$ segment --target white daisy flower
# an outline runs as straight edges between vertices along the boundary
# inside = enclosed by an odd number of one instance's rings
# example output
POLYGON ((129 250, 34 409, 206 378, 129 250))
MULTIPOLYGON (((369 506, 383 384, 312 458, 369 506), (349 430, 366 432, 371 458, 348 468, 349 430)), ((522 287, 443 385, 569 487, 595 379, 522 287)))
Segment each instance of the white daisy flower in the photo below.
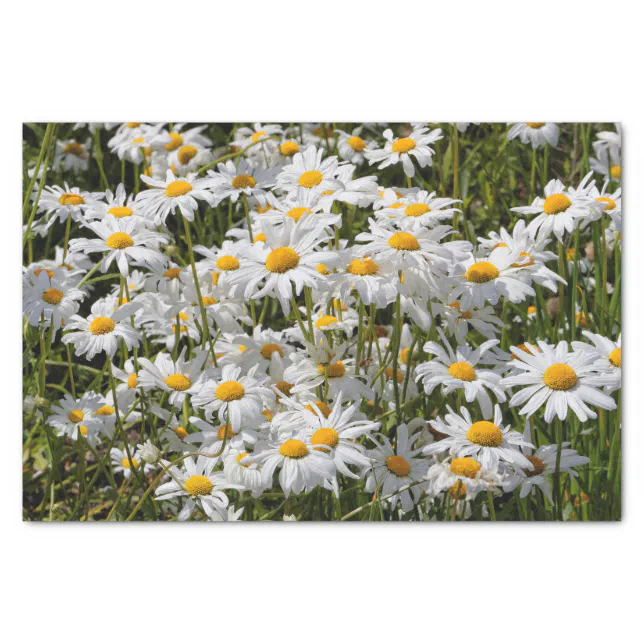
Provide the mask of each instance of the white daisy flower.
POLYGON ((242 449, 231 448, 228 452, 225 458, 223 471, 228 481, 244 489, 250 491, 253 498, 259 498, 266 488, 262 480, 261 469, 258 463, 248 462, 247 456, 250 454, 242 449))
POLYGON ((499 405, 495 405, 493 422, 486 420, 474 422, 466 407, 461 407, 460 416, 447 405, 447 412, 444 422, 440 416, 429 422, 435 430, 446 436, 442 439, 424 447, 423 454, 430 456, 449 451, 453 456, 475 458, 485 470, 496 470, 500 462, 505 462, 516 468, 532 469, 531 462, 520 452, 520 447, 533 447, 531 443, 525 441, 521 434, 510 429, 510 425, 502 427, 502 414, 499 405))
POLYGON ((227 520, 228 497, 220 490, 227 489, 241 489, 241 487, 228 482, 224 474, 220 472, 213 472, 215 461, 200 456, 195 460, 189 456, 182 463, 181 467, 172 466, 168 469, 172 475, 172 480, 159 486, 155 492, 157 502, 179 497, 187 498, 185 504, 178 516, 178 521, 185 521, 191 517, 196 508, 202 510, 207 517, 212 518, 216 513, 223 520, 227 520))
POLYGON ((152 223, 143 217, 143 215, 140 204, 136 202, 134 194, 127 195, 125 188, 123 184, 119 184, 114 194, 109 189, 105 191, 104 200, 97 200, 93 201, 89 204, 85 214, 87 220, 98 219, 102 220, 109 217, 108 215, 117 219, 128 218, 138 219, 147 224, 152 223))
POLYGON ((366 141, 360 136, 363 130, 363 126, 358 126, 348 133, 338 129, 336 132, 338 135, 337 148, 341 158, 346 161, 359 166, 363 164, 366 160, 365 153, 377 147, 377 143, 372 140, 366 141))
POLYGON ((56 143, 56 151, 53 163, 54 168, 62 168, 63 172, 67 172, 71 171, 75 173, 86 172, 89 166, 91 139, 89 138, 83 143, 74 139, 64 140, 58 140, 56 143))
POLYGON ((502 297, 507 298, 510 302, 517 303, 523 302, 528 296, 534 296, 536 291, 519 277, 519 273, 522 269, 521 251, 517 249, 511 252, 506 247, 499 247, 492 251, 490 255, 482 260, 478 260, 471 255, 467 260, 455 263, 450 267, 449 276, 459 281, 447 296, 450 302, 459 302, 461 310, 469 310, 473 306, 477 308, 483 308, 487 302, 495 306, 502 297))
POLYGON ((88 224, 89 228, 100 237, 100 240, 80 238, 70 240, 70 251, 75 252, 85 252, 89 254, 100 252, 106 254, 101 262, 101 272, 106 273, 113 261, 115 261, 122 276, 127 277, 129 273, 129 265, 131 261, 140 265, 159 266, 165 264, 166 258, 158 249, 159 244, 168 242, 168 236, 144 228, 140 222, 133 218, 121 219, 107 218, 103 220, 88 224))
POLYGON ((208 190, 208 179, 198 178, 195 173, 190 173, 186 177, 178 179, 169 168, 165 180, 156 179, 141 175, 141 179, 152 188, 141 192, 137 195, 136 200, 141 206, 144 215, 154 220, 157 225, 164 224, 169 214, 176 214, 177 208, 186 220, 194 221, 194 213, 198 208, 198 200, 206 201, 210 205, 215 205, 215 198, 208 190))
POLYGON ((85 212, 94 202, 102 197, 104 193, 83 191, 76 187, 70 187, 66 182, 63 188, 57 185, 44 187, 38 203, 38 212, 43 213, 47 221, 46 227, 48 228, 57 220, 64 223, 70 215, 76 221, 83 223, 85 212))
POLYGON ((309 491, 324 481, 332 478, 335 474, 336 468, 332 457, 334 453, 330 449, 321 451, 302 435, 296 438, 285 438, 281 440, 272 440, 257 446, 256 451, 242 459, 240 463, 245 464, 260 463, 261 469, 262 483, 267 490, 273 487, 273 475, 276 469, 280 467, 279 480, 280 486, 287 498, 293 493, 298 494, 305 490, 309 491))
POLYGON ((616 341, 611 340, 601 335, 585 330, 581 333, 592 342, 594 346, 581 342, 574 341, 571 343, 574 351, 586 351, 595 354, 595 361, 593 365, 599 373, 609 374, 613 375, 614 381, 612 384, 606 387, 606 392, 611 393, 621 388, 622 380, 622 358, 621 333, 616 341))
POLYGON ((325 264, 335 261, 337 254, 332 251, 317 251, 317 247, 329 240, 329 237, 317 223, 315 215, 296 222, 287 218, 281 227, 268 226, 264 227, 266 242, 247 247, 243 251, 247 259, 246 263, 229 278, 231 284, 245 284, 244 297, 255 299, 271 294, 279 300, 285 315, 289 315, 291 299, 302 292, 303 286, 316 287, 322 276, 315 268, 321 263, 325 264), (253 292, 264 279, 264 286, 259 291, 253 292))
POLYGON ((527 215, 538 215, 529 222, 526 232, 533 237, 546 238, 553 234, 562 242, 564 234, 573 232, 580 222, 587 218, 594 216, 594 211, 602 209, 588 193, 594 182, 586 185, 592 173, 588 173, 577 190, 570 188, 566 189, 563 183, 557 179, 551 180, 544 189, 545 198, 536 197, 531 206, 515 207, 510 210, 527 215))
POLYGON ((511 397, 510 406, 524 405, 519 413, 529 417, 545 404, 544 420, 549 423, 557 416, 563 421, 567 416, 570 407, 582 423, 598 416, 586 403, 608 410, 616 409, 616 402, 598 388, 614 384, 614 376, 609 373, 599 373, 594 365, 596 358, 595 352, 589 351, 569 350, 566 341, 560 341, 554 349, 543 341, 537 341, 537 347, 526 343, 527 351, 511 347, 514 359, 509 365, 524 372, 517 375, 512 375, 503 379, 500 383, 505 386, 526 386, 511 397))
POLYGON ((186 395, 195 395, 201 387, 202 370, 208 354, 208 351, 201 351, 191 360, 185 360, 186 347, 184 347, 176 361, 173 360, 171 355, 164 353, 158 353, 153 364, 148 358, 139 358, 140 370, 137 375, 139 386, 144 389, 158 388, 170 394, 169 403, 179 409, 182 405, 186 395))
POLYGON ((79 399, 74 399, 69 394, 65 394, 64 398, 51 406, 51 414, 47 419, 47 424, 55 428, 58 436, 67 435, 73 440, 77 440, 79 433, 86 438, 91 445, 95 445, 98 440, 98 435, 102 425, 99 419, 92 414, 102 407, 101 396, 92 391, 88 391, 79 399))
POLYGON ((538 147, 543 147, 548 143, 552 148, 557 145, 559 137, 559 127, 554 123, 534 122, 518 123, 507 123, 511 126, 508 132, 507 137, 510 141, 518 137, 523 144, 530 144, 535 151, 538 147))
POLYGON ((435 129, 430 132, 428 127, 415 127, 407 137, 395 138, 391 129, 384 130, 383 135, 386 141, 384 148, 366 151, 365 155, 371 165, 379 163, 378 170, 401 162, 406 175, 411 178, 415 175, 415 169, 411 157, 415 158, 420 168, 431 166, 434 150, 429 146, 442 138, 441 129, 435 129))
MULTIPOLYGON (((621 186, 614 193, 607 192, 608 182, 605 182, 600 192, 594 185, 590 191, 590 196, 594 198, 597 203, 603 207, 602 211, 594 211, 594 219, 599 219, 603 213, 608 214, 614 223, 617 230, 621 233, 622 229, 622 201, 621 197, 622 193, 621 186)), ((582 226, 586 221, 582 222, 582 226)))
POLYGON ((330 190, 336 190, 342 187, 341 183, 334 178, 338 165, 337 156, 328 157, 322 160, 325 150, 310 146, 303 152, 299 152, 294 155, 292 164, 284 166, 277 177, 277 187, 287 193, 290 199, 295 198, 299 188, 314 189, 319 192, 330 190))
POLYGON ((245 424, 234 429, 231 424, 223 424, 217 427, 196 416, 190 417, 190 423, 200 431, 187 435, 186 442, 199 445, 199 452, 207 454, 218 463, 226 458, 231 449, 243 449, 248 445, 253 446, 260 439, 260 433, 250 428, 253 416, 247 415, 244 420, 245 424))
POLYGON ((110 451, 110 455, 112 466, 112 470, 114 474, 122 474, 128 480, 133 474, 133 470, 138 470, 143 463, 143 472, 146 474, 155 468, 151 465, 143 460, 139 450, 133 450, 130 446, 130 451, 131 459, 125 450, 121 450, 113 447, 110 451))
POLYGON ((264 385, 268 379, 266 376, 255 377, 259 364, 252 367, 246 374, 242 375, 242 370, 235 365, 229 364, 223 367, 220 375, 217 379, 206 381, 200 391, 192 397, 192 404, 196 407, 204 409, 208 419, 212 418, 214 412, 218 413, 219 420, 223 424, 230 424, 233 433, 237 433, 245 423, 257 422, 265 404, 271 401, 274 397, 270 389, 264 385))
POLYGON ((85 354, 88 360, 93 359, 98 353, 105 352, 110 359, 118 349, 119 339, 123 340, 129 350, 140 345, 141 334, 130 325, 130 317, 139 310, 141 305, 135 302, 116 306, 112 298, 98 300, 92 305, 90 315, 86 318, 74 314, 65 325, 65 331, 73 330, 63 335, 62 342, 66 344, 71 343, 75 346, 75 355, 80 356, 85 354))
MULTIPOLYGON (((422 481, 427 473, 428 465, 427 460, 418 457, 422 450, 413 446, 419 434, 415 433, 410 436, 407 424, 400 424, 396 431, 396 443, 395 448, 386 436, 382 434, 378 435, 380 442, 376 442, 376 448, 368 452, 368 457, 372 463, 363 471, 363 476, 367 476, 365 491, 372 493, 379 489, 379 496, 386 497, 392 496, 387 501, 393 509, 400 502, 403 512, 409 512, 420 499, 420 485, 408 487, 416 482, 422 481)), ((414 422, 413 428, 419 424, 414 422)))
POLYGON ((430 395, 438 384, 443 386, 442 395, 446 396, 457 389, 463 389, 466 401, 470 403, 477 399, 484 418, 491 418, 493 409, 488 389, 494 393, 499 402, 505 402, 506 398, 503 387, 500 383, 501 377, 495 372, 479 368, 478 365, 485 353, 491 348, 499 344, 499 340, 489 340, 483 343, 475 350, 468 346, 457 346, 456 351, 452 349, 442 330, 437 329, 444 346, 434 342, 427 342, 422 349, 427 353, 432 354, 437 358, 416 367, 416 381, 422 379, 425 392, 430 395))
POLYGON ((217 171, 209 170, 207 174, 206 184, 216 196, 218 203, 229 197, 234 204, 242 195, 255 198, 260 204, 265 205, 268 191, 275 183, 276 172, 272 169, 263 170, 253 166, 243 159, 237 165, 231 160, 217 165, 217 171))
POLYGON ((409 194, 401 201, 397 202, 391 206, 383 208, 377 211, 377 218, 414 221, 424 226, 433 227, 440 221, 453 219, 455 213, 462 212, 458 208, 448 207, 462 202, 456 199, 434 197, 437 193, 422 190, 409 194))

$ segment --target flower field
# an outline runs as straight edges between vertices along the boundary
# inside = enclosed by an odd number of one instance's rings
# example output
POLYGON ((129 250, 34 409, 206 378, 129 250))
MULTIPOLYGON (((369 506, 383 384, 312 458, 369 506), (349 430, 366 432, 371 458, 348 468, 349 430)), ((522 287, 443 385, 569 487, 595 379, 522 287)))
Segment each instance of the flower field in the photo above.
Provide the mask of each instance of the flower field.
POLYGON ((621 126, 611 123, 25 123, 23 135, 23 519, 27 521, 608 521, 621 519, 621 255, 622 249, 621 126))

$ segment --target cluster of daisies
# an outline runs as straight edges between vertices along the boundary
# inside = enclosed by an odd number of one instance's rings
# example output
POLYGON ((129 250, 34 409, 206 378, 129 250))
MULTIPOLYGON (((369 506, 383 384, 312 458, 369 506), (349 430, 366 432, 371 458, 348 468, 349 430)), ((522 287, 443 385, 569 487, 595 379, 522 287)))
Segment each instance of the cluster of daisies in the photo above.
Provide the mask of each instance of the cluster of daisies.
MULTIPOLYGON (((403 127, 370 123, 345 132, 325 125, 235 127, 228 147, 214 148, 205 126, 132 123, 89 125, 90 136, 99 128, 109 131, 109 153, 137 166, 138 194, 129 193, 123 183, 100 192, 79 187, 92 159, 93 139, 58 141, 53 165, 69 182, 35 187, 38 215, 29 233, 46 237, 55 223, 68 234, 51 259, 37 260, 23 269, 24 316, 50 343, 65 345, 73 364, 106 365, 98 389, 63 398, 47 407, 46 423, 60 435, 109 451, 113 476, 155 485, 154 502, 180 520, 205 517, 215 521, 244 519, 245 499, 279 491, 288 500, 321 487, 336 498, 358 484, 397 518, 421 518, 446 503, 466 519, 478 494, 501 496, 519 488, 521 498, 538 488, 552 504, 552 480, 590 462, 567 442, 537 446, 529 418, 537 413, 548 423, 576 416, 583 423, 617 407, 614 393, 621 388, 621 337, 616 329, 607 337, 583 330, 583 341, 550 343, 546 338, 501 349, 501 306, 528 304, 528 319, 534 318, 535 285, 556 293, 565 280, 557 271, 557 243, 569 243, 571 234, 605 217, 605 242, 613 248, 621 234, 620 131, 601 133, 594 147, 593 171, 606 176, 601 189, 590 173, 575 187, 554 178, 531 204, 516 206, 517 222, 470 243, 452 227, 461 214, 459 200, 435 194, 424 179, 443 133, 424 124, 403 127), (222 228, 220 245, 200 245, 204 230, 222 228), (140 444, 128 444, 128 430, 145 427, 140 444), (402 185, 387 185, 382 176, 398 176, 402 185), (356 235, 354 222, 366 222, 356 235)), ((558 145, 559 127, 552 123, 509 123, 508 136, 534 148, 558 145)), ((593 288, 591 260, 572 257, 579 264, 580 288, 593 288)), ((480 124, 457 123, 459 133, 480 124)))

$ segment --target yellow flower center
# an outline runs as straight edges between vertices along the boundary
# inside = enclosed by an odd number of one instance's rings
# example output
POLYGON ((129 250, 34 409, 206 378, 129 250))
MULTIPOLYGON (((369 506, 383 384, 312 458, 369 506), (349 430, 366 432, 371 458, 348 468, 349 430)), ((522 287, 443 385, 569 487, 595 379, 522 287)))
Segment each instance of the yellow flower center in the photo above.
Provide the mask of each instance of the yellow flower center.
POLYGON ((249 188, 254 188, 256 185, 256 180, 250 175, 242 174, 237 176, 232 179, 232 187, 238 190, 249 188))
POLYGON ((132 140, 132 144, 142 144, 144 143, 144 139, 143 137, 139 137, 132 140))
POLYGON ((355 259, 348 265, 347 270, 350 273, 356 275, 372 275, 378 272, 378 268, 377 264, 370 259, 355 259))
MULTIPOLYGON (((386 378, 393 381, 394 375, 394 371, 392 367, 387 367, 384 371, 386 378)), ((396 379, 398 383, 402 383, 405 377, 404 373, 400 370, 396 370, 395 375, 396 379)))
POLYGON ((490 262, 486 261, 481 261, 473 264, 468 269, 465 276, 468 281, 476 283, 486 283, 495 279, 499 276, 499 272, 496 266, 490 262))
POLYGON ((86 158, 86 154, 83 145, 77 142, 71 142, 64 147, 64 152, 67 154, 71 154, 79 157, 86 158))
POLYGON ((233 256, 228 255, 219 257, 216 262, 216 267, 221 271, 233 271, 239 269, 240 265, 238 259, 233 256))
POLYGON ((460 303, 458 302, 453 302, 448 304, 449 308, 453 308, 459 312, 461 318, 468 320, 472 318, 472 314, 470 310, 464 311, 466 312, 461 311, 460 303))
POLYGON ((247 468, 251 464, 245 464, 240 462, 249 454, 246 452, 242 452, 236 456, 236 462, 242 466, 247 468))
POLYGON ((559 214, 565 211, 570 207, 572 203, 568 196, 558 193, 547 197, 544 203, 544 212, 549 215, 554 215, 559 214))
POLYGON ((127 122, 126 124, 128 128, 133 129, 134 129, 140 126, 141 124, 141 122, 127 122))
POLYGON ((137 468, 139 464, 137 460, 133 457, 131 460, 127 457, 126 457, 121 460, 121 466, 125 469, 137 468))
POLYGON ((95 410, 94 415, 105 416, 110 416, 114 414, 116 410, 111 406, 106 404, 99 408, 96 412, 95 410))
POLYGON ((183 427, 181 426, 177 426, 174 430, 175 435, 181 440, 183 441, 188 435, 188 434, 187 430, 183 427))
POLYGON ((487 447, 500 447, 503 441, 503 435, 501 429, 493 423, 488 421, 480 421, 472 424, 467 433, 466 438, 473 443, 487 447))
POLYGON ((98 316, 90 323, 89 328, 90 332, 95 335, 104 335, 112 332, 116 325, 112 319, 108 317, 98 316))
POLYGON ((266 236, 264 233, 260 233, 254 237, 253 242, 266 242, 267 240, 266 236))
POLYGON ((474 369, 469 363, 465 362, 456 362, 449 366, 448 372, 451 376, 460 380, 470 382, 476 380, 476 374, 474 369))
POLYGON ((313 135, 321 138, 323 137, 328 138, 334 136, 334 131, 332 127, 328 126, 317 126, 312 131, 313 135))
POLYGON ((225 402, 230 402, 241 399, 245 395, 245 390, 242 384, 236 381, 223 381, 217 388, 215 393, 218 399, 225 402))
POLYGON ((299 152, 299 146, 296 142, 292 141, 284 141, 280 146, 280 154, 283 156, 292 156, 299 152))
POLYGON ((82 436, 86 436, 87 435, 89 430, 88 429, 86 426, 81 425, 78 429, 79 429, 80 433, 82 436))
POLYGON ((420 245, 416 237, 410 233, 404 232, 397 232, 390 237, 388 241, 388 245, 393 248, 400 251, 416 251, 420 249, 420 245))
POLYGON ((136 388, 138 384, 137 377, 138 379, 138 375, 135 371, 135 373, 133 373, 128 377, 127 382, 128 388, 133 389, 131 388, 136 388))
POLYGON ((304 207, 295 207, 288 211, 285 215, 291 218, 298 222, 304 214, 311 214, 311 209, 304 207))
POLYGON ((295 439, 289 439, 280 446, 280 454, 285 457, 295 459, 300 459, 306 457, 309 453, 307 446, 302 441, 295 439))
POLYGON ((604 210, 608 211, 613 210, 616 206, 616 205, 615 201, 611 198, 607 197, 598 197, 600 198, 596 198, 596 203, 597 202, 605 204, 604 209, 604 210))
MULTIPOLYGON (((311 439, 311 445, 323 445, 331 448, 335 448, 339 442, 339 436, 335 429, 328 427, 321 428, 314 433, 311 439)), ((322 447, 316 447, 315 450, 327 453, 329 451, 322 447)))
POLYGON ((338 320, 335 316, 329 315, 324 315, 317 320, 315 324, 316 328, 320 330, 324 330, 324 327, 327 327, 338 322, 338 320))
POLYGON ((545 122, 527 122, 526 125, 531 128, 534 129, 538 129, 544 126, 545 124, 545 122))
POLYGON ((523 268, 528 267, 534 265, 534 259, 530 254, 525 252, 520 252, 519 262, 512 264, 513 267, 518 268, 523 268), (528 258, 528 260, 522 259, 520 258, 528 258))
POLYGON ((475 478, 478 473, 481 469, 481 465, 475 460, 468 457, 462 458, 454 458, 450 465, 450 471, 457 476, 463 476, 469 478, 475 478))
POLYGON ((576 385, 578 378, 573 368, 566 364, 562 363, 557 363, 550 366, 545 370, 543 378, 544 383, 551 389, 564 391, 572 388, 576 385))
MULTIPOLYGON (((291 390, 294 385, 285 381, 279 381, 275 386, 283 395, 287 396, 291 396, 291 390)), ((276 400, 280 397, 276 396, 276 400)))
POLYGON ((282 348, 278 344, 274 343, 267 343, 260 349, 260 353, 264 359, 269 360, 271 359, 273 353, 277 352, 282 358, 284 355, 282 348))
POLYGON ((622 348, 616 348, 610 353, 609 357, 609 361, 612 365, 616 367, 621 368, 622 364, 622 348))
POLYGON ((84 198, 81 195, 73 193, 64 193, 59 199, 59 204, 66 206, 76 206, 85 204, 84 198))
POLYGON ((344 376, 346 371, 345 367, 341 361, 337 361, 335 364, 331 364, 327 366, 322 365, 318 366, 318 370, 321 374, 325 374, 329 378, 336 378, 344 376))
POLYGON ((406 459, 401 456, 393 455, 395 456, 389 456, 386 460, 386 465, 389 471, 398 477, 406 477, 409 473, 411 468, 409 464, 406 459))
POLYGON ((545 471, 545 463, 539 458, 535 456, 530 455, 525 457, 533 466, 533 470, 523 469, 523 471, 528 477, 532 477, 540 475, 545 471))
POLYGON ((163 276, 169 279, 178 279, 181 272, 181 268, 177 267, 172 267, 174 268, 170 268, 164 272, 163 276))
POLYGON ((119 219, 122 218, 131 216, 133 214, 133 210, 131 208, 123 206, 116 206, 109 209, 108 213, 119 219))
POLYGON ((405 215, 412 217, 418 217, 423 215, 431 211, 430 207, 423 203, 409 204, 405 209, 405 215))
POLYGON ((123 249, 134 246, 134 242, 129 234, 122 232, 116 232, 109 236, 105 243, 111 248, 114 249, 123 249))
POLYGON ((212 482, 206 477, 202 475, 192 475, 185 481, 184 485, 186 492, 192 496, 198 496, 210 494, 214 486, 212 482))
POLYGON ((70 411, 68 414, 68 419, 73 423, 78 423, 82 421, 84 417, 84 414, 82 410, 78 409, 76 410, 70 411))
POLYGON ((263 130, 261 130, 254 133, 251 138, 253 143, 257 143, 260 139, 261 137, 265 137, 267 133, 263 130))
POLYGON ((400 351, 399 359, 401 363, 405 364, 409 364, 410 358, 410 348, 405 348, 400 351))
POLYGON ((289 247, 279 247, 270 252, 266 260, 266 267, 270 272, 277 273, 284 273, 298 266, 300 259, 296 251, 289 247))
POLYGON ((527 313, 530 314, 535 314, 537 310, 536 306, 532 305, 530 305, 529 307, 528 305, 527 313))
POLYGON ((201 298, 202 304, 205 306, 211 306, 217 304, 216 300, 214 298, 207 296, 205 296, 201 298))
POLYGON ((172 374, 165 379, 165 384, 171 389, 177 391, 184 391, 188 389, 192 386, 191 380, 186 376, 182 374, 172 374))
POLYGON ((59 290, 55 288, 50 288, 43 292, 42 299, 46 302, 53 305, 58 305, 61 301, 63 297, 63 293, 59 290))
POLYGON ((170 132, 169 135, 171 139, 164 147, 169 152, 173 151, 179 148, 183 145, 183 138, 179 133, 170 132))
POLYGON ((610 167, 610 175, 612 179, 616 180, 620 180, 621 178, 621 168, 620 164, 615 166, 610 167))
POLYGON ((321 401, 313 401, 312 403, 305 406, 305 409, 315 414, 315 410, 314 412, 313 407, 314 405, 320 413, 326 418, 330 417, 331 410, 327 404, 321 401))
MULTIPOLYGON (((179 333, 185 333, 188 331, 188 327, 185 325, 180 325, 179 328, 179 333)), ((177 326, 178 325, 174 324, 172 326, 172 331, 174 335, 177 331, 177 326)))
POLYGON ((35 276, 39 276, 43 271, 45 271, 50 279, 55 275, 53 271, 49 269, 41 268, 39 268, 33 271, 35 276))
POLYGON ((392 143, 392 151, 401 154, 406 153, 416 148, 416 142, 412 139, 407 137, 403 137, 398 139, 392 143))
POLYGON ((459 480, 450 487, 448 491, 449 491, 450 496, 453 500, 457 500, 462 499, 466 497, 467 489, 464 483, 459 480))
POLYGON ((316 271, 322 275, 330 275, 332 271, 329 271, 325 265, 320 263, 316 267, 316 271))
POLYGON ((192 190, 192 185, 188 182, 184 180, 175 180, 169 184, 165 189, 165 195, 168 197, 173 198, 182 196, 188 193, 192 190))
POLYGON ((322 182, 323 178, 323 174, 316 170, 311 170, 303 172, 299 179, 299 185, 308 188, 312 188, 318 185, 322 182))
POLYGON ((357 136, 352 136, 347 139, 348 145, 354 150, 358 152, 362 152, 366 147, 366 143, 361 137, 357 136))
POLYGON ((234 435, 231 424, 224 424, 219 427, 218 432, 218 439, 223 441, 225 434, 229 441, 234 435))
POLYGON ((178 160, 182 165, 186 165, 197 155, 198 151, 196 147, 191 145, 187 145, 182 147, 179 151, 177 155, 178 160))

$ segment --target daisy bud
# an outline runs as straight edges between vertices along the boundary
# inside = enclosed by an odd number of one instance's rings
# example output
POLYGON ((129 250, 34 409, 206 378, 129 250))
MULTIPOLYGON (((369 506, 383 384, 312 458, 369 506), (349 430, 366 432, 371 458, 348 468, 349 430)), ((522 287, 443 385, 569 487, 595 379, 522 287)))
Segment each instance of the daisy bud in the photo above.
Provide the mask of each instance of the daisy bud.
POLYGON ((150 464, 154 464, 158 462, 160 458, 161 454, 160 450, 151 443, 148 439, 143 445, 139 444, 137 446, 140 451, 140 455, 143 460, 150 464))

